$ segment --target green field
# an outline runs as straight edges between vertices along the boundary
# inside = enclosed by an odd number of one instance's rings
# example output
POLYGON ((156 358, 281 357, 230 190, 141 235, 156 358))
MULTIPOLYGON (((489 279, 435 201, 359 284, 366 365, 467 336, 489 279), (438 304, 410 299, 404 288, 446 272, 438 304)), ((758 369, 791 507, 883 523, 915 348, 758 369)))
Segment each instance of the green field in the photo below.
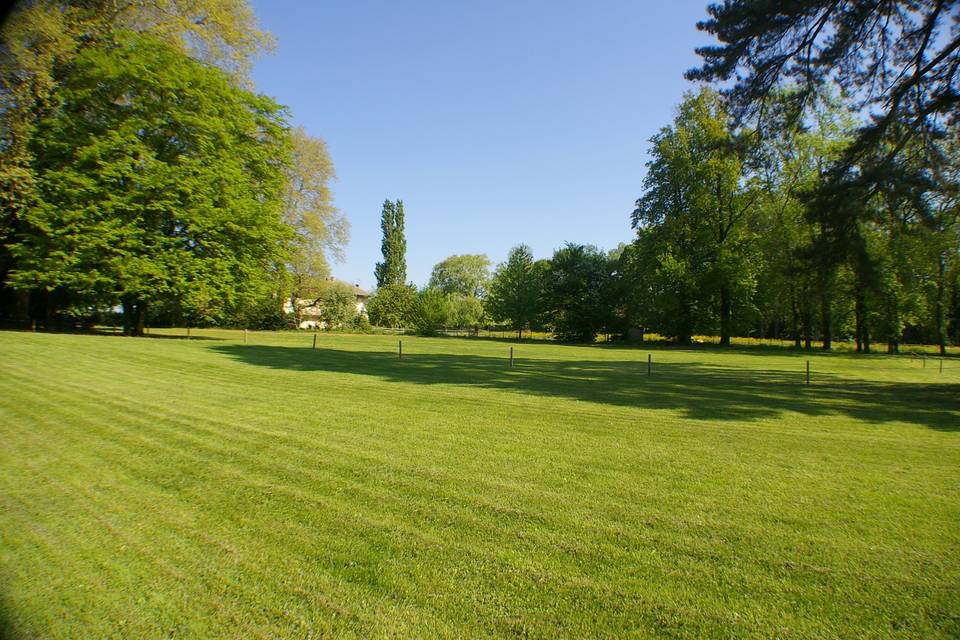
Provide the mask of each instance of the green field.
POLYGON ((8 637, 99 638, 450 637, 925 638, 960 637, 960 358, 936 359, 796 353, 785 349, 689 349, 519 344, 514 368, 508 368, 509 341, 403 337, 404 359, 397 360, 397 337, 320 335, 313 351, 311 334, 255 334, 195 330, 192 338, 0 333, 0 626, 8 637), (812 385, 803 384, 806 359, 811 359, 812 385))

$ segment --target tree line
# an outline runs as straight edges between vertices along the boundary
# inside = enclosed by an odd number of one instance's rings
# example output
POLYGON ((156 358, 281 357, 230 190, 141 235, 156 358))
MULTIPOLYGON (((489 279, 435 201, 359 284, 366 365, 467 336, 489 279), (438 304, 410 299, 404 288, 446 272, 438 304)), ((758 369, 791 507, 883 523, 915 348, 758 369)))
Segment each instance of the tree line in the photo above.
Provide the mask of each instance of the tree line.
POLYGON ((516 247, 494 273, 483 307, 488 316, 518 329, 543 327, 562 339, 590 341, 601 331, 623 332, 632 327, 657 332, 685 344, 696 334, 719 335, 722 345, 741 335, 792 339, 797 347, 832 349, 835 339, 853 339, 857 350, 869 352, 877 342, 896 353, 904 341, 937 344, 943 354, 948 342, 960 343, 960 42, 950 3, 805 0, 787 5, 756 0, 733 0, 708 7, 710 18, 697 25, 720 43, 698 49, 704 64, 686 73, 691 81, 727 83, 719 92, 705 84, 683 98, 674 121, 653 136, 647 174, 631 218, 636 238, 608 254, 574 242, 554 252, 552 259, 535 261, 526 246, 516 247))
POLYGON ((734 124, 721 94, 707 87, 685 97, 673 122, 652 137, 647 176, 631 217, 636 238, 607 253, 587 244, 567 243, 547 259, 535 260, 529 247, 520 244, 491 275, 487 256, 453 256, 438 264, 424 290, 394 282, 370 303, 371 319, 376 323, 427 328, 479 326, 492 321, 508 324, 521 335, 524 329, 549 331, 559 340, 591 342, 601 333, 625 336, 631 328, 660 334, 685 345, 696 335, 718 335, 725 346, 733 336, 790 339, 798 347, 830 349, 835 339, 853 339, 857 350, 869 352, 877 341, 896 353, 902 342, 957 343, 960 326, 960 221, 956 185, 960 159, 955 137, 935 141, 942 165, 934 172, 930 158, 910 143, 875 185, 853 189, 830 182, 830 170, 856 140, 857 129, 850 109, 836 96, 823 92, 802 121, 789 118, 796 96, 789 88, 771 99, 764 132, 734 124), (471 300, 470 314, 458 311, 471 300))

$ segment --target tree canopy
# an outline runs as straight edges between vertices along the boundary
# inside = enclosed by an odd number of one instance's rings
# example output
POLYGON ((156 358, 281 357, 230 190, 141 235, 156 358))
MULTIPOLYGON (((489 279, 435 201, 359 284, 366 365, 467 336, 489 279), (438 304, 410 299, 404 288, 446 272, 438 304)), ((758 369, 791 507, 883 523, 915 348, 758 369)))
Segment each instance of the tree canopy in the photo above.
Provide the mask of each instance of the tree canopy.
POLYGON ((529 327, 539 313, 540 303, 541 279, 535 266, 531 249, 525 245, 518 245, 510 250, 507 261, 498 265, 492 280, 486 301, 487 310, 494 319, 508 321, 517 330, 519 338, 523 329, 529 327))
POLYGON ((692 80, 735 82, 725 92, 739 115, 762 115, 776 87, 793 83, 799 90, 794 95, 799 105, 805 105, 829 80, 837 83, 845 95, 854 100, 853 109, 872 112, 872 118, 849 148, 848 161, 859 160, 879 149, 884 139, 892 142, 872 161, 881 166, 892 160, 914 136, 926 141, 944 134, 944 127, 957 127, 960 102, 960 43, 955 2, 940 0, 848 0, 803 0, 787 3, 768 0, 733 0, 709 6, 710 19, 698 23, 698 28, 714 35, 720 44, 698 48, 705 64, 686 73, 692 80))
POLYGON ((329 182, 337 177, 324 140, 310 136, 301 126, 291 130, 292 146, 292 159, 287 171, 282 220, 295 231, 290 254, 287 261, 288 283, 285 293, 295 307, 299 300, 315 300, 324 287, 331 273, 330 260, 341 260, 349 234, 349 223, 334 206, 329 182))
POLYGON ((428 287, 438 289, 446 295, 457 294, 470 297, 483 298, 489 283, 490 277, 489 269, 491 262, 485 254, 466 254, 464 255, 453 255, 438 263, 433 268, 428 287))
POLYGON ((87 48, 75 59, 74 72, 58 87, 58 109, 38 122, 30 146, 37 178, 36 201, 22 216, 21 228, 10 248, 17 262, 8 279, 16 287, 69 295, 73 304, 121 300, 140 333, 147 305, 174 300, 200 318, 213 319, 256 293, 284 251, 290 234, 280 219, 285 168, 289 161, 290 143, 283 110, 271 100, 240 88, 219 71, 188 58, 171 46, 149 36, 118 32, 113 47, 87 48))
MULTIPOLYGON (((34 0, 17 3, 0 32, 0 279, 4 285, 0 291, 0 315, 24 321, 30 308, 41 310, 49 320, 75 301, 67 299, 64 287, 57 290, 26 289, 22 275, 15 292, 10 274, 36 268, 18 263, 13 247, 21 244, 24 234, 33 233, 26 218, 39 216, 31 211, 44 206, 43 198, 49 195, 49 180, 39 172, 51 170, 50 158, 38 158, 36 153, 50 142, 33 140, 43 121, 59 118, 65 95, 72 94, 74 115, 83 109, 77 105, 77 74, 90 68, 92 57, 124 46, 129 48, 131 34, 154 38, 168 46, 170 60, 178 55, 191 58, 207 68, 216 67, 224 72, 223 81, 236 88, 249 86, 247 74, 252 56, 271 46, 272 38, 260 29, 247 0, 185 0, 129 2, 109 2, 102 0, 81 3, 34 0)), ((165 99, 151 101, 149 109, 179 108, 168 85, 163 87, 165 99)), ((113 105, 116 111, 134 112, 136 106, 132 102, 143 97, 148 101, 157 96, 144 95, 113 105)), ((241 280, 246 274, 240 270, 231 276, 241 280)), ((283 152, 273 160, 283 162, 286 156, 283 152)), ((91 91, 86 95, 94 100, 98 97, 91 91)))

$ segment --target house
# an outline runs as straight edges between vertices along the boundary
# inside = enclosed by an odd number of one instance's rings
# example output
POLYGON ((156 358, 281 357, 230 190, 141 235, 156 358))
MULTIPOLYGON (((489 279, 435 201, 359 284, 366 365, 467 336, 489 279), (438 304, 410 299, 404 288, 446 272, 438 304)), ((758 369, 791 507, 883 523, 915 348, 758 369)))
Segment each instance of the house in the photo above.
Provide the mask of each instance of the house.
POLYGON ((356 282, 353 286, 354 288, 354 294, 356 298, 356 307, 357 315, 361 315, 366 316, 367 314, 366 303, 370 296, 369 292, 362 289, 356 282))
MULTIPOLYGON (((323 310, 319 299, 305 299, 297 298, 293 300, 289 299, 284 302, 283 311, 289 315, 296 315, 300 318, 297 327, 301 329, 313 329, 324 328, 324 322, 321 318, 323 310)), ((367 316, 366 303, 370 296, 368 292, 361 288, 357 282, 352 285, 355 298, 356 315, 367 316)))

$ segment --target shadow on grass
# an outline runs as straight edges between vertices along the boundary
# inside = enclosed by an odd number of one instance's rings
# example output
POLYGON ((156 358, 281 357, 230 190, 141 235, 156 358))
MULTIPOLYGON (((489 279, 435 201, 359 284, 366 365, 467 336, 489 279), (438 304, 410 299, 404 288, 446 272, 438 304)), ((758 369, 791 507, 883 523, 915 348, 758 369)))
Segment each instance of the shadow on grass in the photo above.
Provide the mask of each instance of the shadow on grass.
POLYGON ((151 339, 185 340, 196 341, 211 341, 222 342, 227 339, 224 338, 209 336, 199 336, 195 335, 191 336, 182 335, 162 334, 149 333, 141 337, 151 339))
POLYGON ((873 423, 900 421, 946 431, 960 431, 960 384, 876 383, 819 374, 816 384, 806 387, 802 371, 739 369, 708 365, 700 362, 655 364, 653 374, 647 377, 645 361, 563 361, 548 359, 519 359, 511 369, 506 359, 473 355, 421 354, 405 356, 401 361, 391 352, 366 352, 270 346, 216 345, 210 349, 247 364, 284 370, 319 371, 374 376, 390 381, 429 385, 437 384, 462 385, 573 399, 610 405, 679 410, 690 419, 714 421, 764 419, 790 411, 813 417, 843 415, 873 423))

